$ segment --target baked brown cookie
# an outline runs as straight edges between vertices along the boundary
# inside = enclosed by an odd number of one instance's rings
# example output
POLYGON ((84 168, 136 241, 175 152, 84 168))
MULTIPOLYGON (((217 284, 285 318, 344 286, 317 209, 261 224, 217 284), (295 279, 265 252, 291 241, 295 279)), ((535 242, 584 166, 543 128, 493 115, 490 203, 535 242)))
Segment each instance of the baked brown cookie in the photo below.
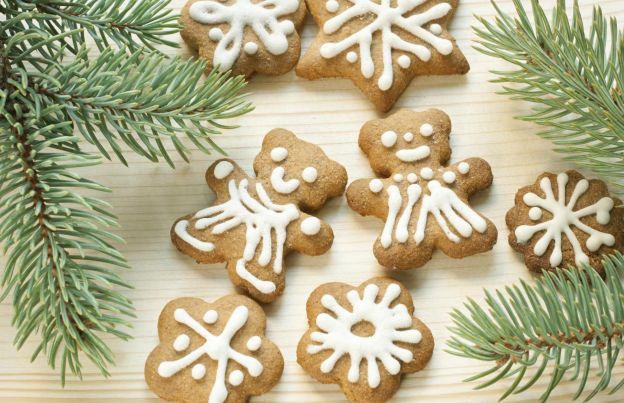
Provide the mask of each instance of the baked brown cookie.
POLYGON ((151 390, 164 399, 185 402, 246 402, 249 396, 265 393, 275 385, 282 375, 284 362, 278 347, 265 337, 266 317, 261 307, 249 298, 238 295, 228 295, 210 304, 198 298, 180 298, 167 303, 158 320, 158 332, 160 344, 150 353, 145 365, 145 378, 151 390))
POLYGON ((208 61, 206 73, 216 67, 223 71, 231 70, 233 75, 243 75, 249 78, 256 72, 271 75, 279 75, 290 71, 299 60, 300 50, 300 38, 297 31, 302 27, 306 12, 304 0, 189 0, 181 11, 180 21, 183 27, 181 34, 186 43, 197 52, 200 57, 208 61))
POLYGON ((333 241, 333 231, 329 225, 303 211, 312 212, 322 207, 328 198, 342 195, 347 181, 346 169, 327 157, 320 147, 299 139, 292 133, 283 129, 274 129, 265 136, 261 150, 253 164, 256 178, 249 177, 233 160, 224 159, 217 161, 208 168, 206 175, 207 184, 217 195, 213 205, 177 220, 171 231, 172 241, 178 249, 201 263, 227 262, 227 269, 234 284, 243 288, 255 299, 264 302, 272 302, 283 292, 285 277, 283 262, 285 256, 292 250, 309 255, 321 255, 329 249, 333 241))
POLYGON ((622 202, 618 199, 610 196, 607 186, 602 180, 587 180, 578 172, 571 170, 564 173, 555 174, 547 172, 539 176, 534 184, 522 188, 516 193, 515 206, 506 213, 506 223, 510 230, 509 243, 516 251, 523 253, 525 263, 530 270, 538 272, 542 270, 586 264, 590 265, 603 275, 602 255, 624 250, 624 209, 617 208, 622 202))
POLYGON ((373 170, 381 179, 359 179, 350 184, 346 195, 349 206, 361 215, 377 217, 386 221, 383 230, 374 245, 374 253, 380 264, 388 268, 407 269, 423 266, 430 258, 437 247, 450 257, 459 258, 490 250, 496 242, 497 230, 492 222, 472 209, 467 199, 474 193, 487 188, 491 185, 493 178, 489 163, 479 158, 472 158, 447 166, 451 153, 449 139, 451 124, 449 117, 442 111, 435 109, 419 112, 403 109, 385 119, 369 121, 362 127, 359 138, 359 146, 367 156, 373 170))
POLYGON ((319 29, 317 36, 297 66, 296 71, 297 75, 311 80, 329 77, 347 77, 371 100, 379 111, 389 111, 414 77, 424 75, 466 74, 469 70, 469 64, 457 46, 455 39, 447 32, 447 27, 458 6, 459 0, 306 0, 307 5, 319 29))
POLYGON ((322 285, 312 292, 307 303, 307 315, 310 328, 298 343, 297 354, 298 363, 313 377, 322 383, 336 383, 340 386, 348 399, 355 402, 383 402, 390 398, 399 388, 402 375, 419 371, 427 364, 433 354, 434 340, 431 332, 425 324, 413 316, 414 311, 413 300, 408 290, 397 281, 386 277, 377 277, 369 280, 357 287, 341 283, 329 283, 322 285))

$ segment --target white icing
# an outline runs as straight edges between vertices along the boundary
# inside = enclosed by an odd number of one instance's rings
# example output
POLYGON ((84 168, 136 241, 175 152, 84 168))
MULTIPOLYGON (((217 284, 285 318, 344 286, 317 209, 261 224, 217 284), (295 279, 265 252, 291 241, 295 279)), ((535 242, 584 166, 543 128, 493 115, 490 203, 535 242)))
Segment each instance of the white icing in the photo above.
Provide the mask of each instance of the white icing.
POLYGON ((358 60, 358 56, 356 52, 351 51, 346 54, 346 58, 348 62, 353 63, 354 63, 358 60))
POLYGON ((270 179, 272 187, 278 192, 282 194, 289 194, 293 192, 298 189, 300 183, 298 179, 291 179, 287 181, 284 181, 285 169, 280 166, 275 168, 272 172, 270 179))
POLYGON ((393 180, 398 183, 400 183, 404 178, 402 174, 398 173, 393 176, 393 180))
POLYGON ((321 228, 321 222, 318 218, 314 217, 308 217, 301 222, 300 227, 301 231, 306 235, 311 236, 318 234, 321 228))
POLYGON ((332 372, 337 362, 343 355, 348 354, 350 363, 347 378, 351 383, 358 383, 360 376, 360 365, 365 358, 367 365, 367 386, 374 388, 378 387, 381 381, 379 362, 383 365, 386 371, 393 375, 400 374, 401 362, 408 363, 414 359, 412 351, 395 344, 400 343, 418 344, 422 339, 422 334, 417 330, 411 328, 413 322, 412 317, 404 304, 398 303, 391 307, 392 303, 401 295, 401 288, 396 284, 389 284, 379 302, 375 302, 380 291, 378 285, 368 284, 361 298, 356 290, 348 291, 347 296, 350 306, 346 308, 340 305, 333 296, 326 294, 321 299, 322 306, 332 313, 330 314, 323 312, 317 316, 315 322, 320 331, 311 333, 311 339, 315 344, 309 344, 306 351, 310 354, 316 354, 322 351, 331 350, 331 355, 321 363, 320 370, 324 373, 332 372), (370 322, 375 328, 375 333, 369 336, 361 336, 352 332, 352 327, 362 321, 370 322))
POLYGON ((287 35, 294 33, 294 24, 288 20, 279 20, 278 18, 294 13, 299 7, 299 0, 264 0, 256 3, 251 0, 235 0, 231 5, 212 0, 201 0, 192 4, 189 10, 190 17, 199 23, 212 25, 227 24, 229 27, 225 35, 220 28, 212 28, 209 32, 209 39, 218 42, 214 52, 213 61, 214 66, 218 66, 221 71, 229 70, 240 55, 246 28, 251 29, 269 53, 277 56, 285 53, 289 47, 287 35))
POLYGON ((339 8, 339 4, 338 1, 334 0, 329 0, 325 3, 326 9, 326 10, 332 13, 336 12, 339 8))
MULTIPOLYGON (((408 225, 411 218, 413 208, 422 193, 422 188, 418 185, 414 184, 407 187, 408 200, 403 212, 397 223, 395 233, 396 240, 402 243, 407 241, 409 233, 408 225)), ((391 224, 394 226, 394 223, 391 224)))
POLYGON ((203 321, 208 324, 214 324, 218 319, 218 313, 214 310, 208 310, 204 315, 203 317, 203 321))
POLYGON ((430 180, 433 178, 434 174, 433 170, 429 167, 426 167, 421 169, 420 174, 421 177, 426 180, 430 180))
POLYGON ((202 241, 194 237, 187 231, 189 223, 189 220, 181 220, 175 224, 174 230, 175 234, 182 240, 196 249, 202 252, 212 252, 215 248, 214 243, 202 241))
POLYGON ((416 174, 412 172, 407 175, 407 178, 408 182, 412 183, 416 183, 418 180, 418 176, 416 174))
POLYGON ((432 135, 433 133, 433 126, 430 124, 426 123, 422 125, 421 126, 419 130, 419 131, 422 136, 428 137, 432 135))
POLYGON ((274 162, 280 162, 286 159, 288 155, 288 151, 286 148, 282 147, 276 147, 271 150, 270 154, 271 158, 274 162))
MULTIPOLYGON (((544 231, 532 251, 538 256, 543 256, 552 241, 554 241, 554 246, 549 259, 551 267, 557 267, 563 261, 562 244, 562 235, 565 235, 573 249, 576 264, 589 263, 589 258, 585 253, 578 239, 572 230, 572 226, 589 235, 585 245, 590 252, 595 252, 603 245, 612 246, 615 242, 614 236, 594 229, 582 222, 580 218, 595 215, 597 223, 604 225, 608 224, 610 220, 610 212, 614 206, 613 198, 605 197, 591 205, 575 211, 575 207, 578 200, 589 188, 589 182, 584 179, 578 181, 569 199, 566 201, 566 188, 569 178, 567 174, 561 172, 557 177, 558 198, 553 193, 554 188, 549 177, 544 177, 540 182, 540 187, 545 194, 543 198, 531 192, 525 194, 523 200, 526 205, 545 210, 551 214, 552 218, 534 225, 522 225, 516 228, 515 233, 519 243, 525 244, 538 233, 544 231)), ((537 213, 528 213, 531 219, 538 220, 537 213)))
POLYGON ((397 60, 397 62, 401 68, 408 69, 411 63, 411 59, 406 55, 401 55, 397 60))
POLYGON ((443 179, 445 183, 450 184, 454 183, 456 179, 456 174, 453 172, 451 171, 447 171, 443 173, 443 179))
POLYGON ((258 336, 253 336, 247 340, 246 346, 249 351, 256 351, 260 349, 262 343, 262 339, 258 336))
POLYGON ((244 375, 242 371, 238 370, 233 370, 230 374, 228 378, 229 383, 234 386, 238 386, 242 383, 244 379, 244 375))
POLYGON ((305 182, 310 183, 311 183, 315 182, 318 176, 318 172, 316 168, 312 167, 307 167, 303 170, 302 174, 302 178, 305 182))
POLYGON ((380 241, 383 247, 387 248, 391 245, 392 241, 392 232, 396 218, 401 207, 402 203, 402 197, 399 189, 396 185, 392 185, 387 188, 388 198, 388 213, 386 222, 384 228, 380 237, 380 241))
MULTIPOLYGON (((224 381, 229 361, 232 360, 247 370, 252 377, 258 377, 263 371, 263 366, 258 360, 233 349, 231 345, 232 338, 247 322, 249 313, 247 307, 241 305, 235 308, 220 335, 214 335, 193 318, 185 309, 179 308, 174 311, 174 317, 177 322, 186 325, 205 340, 203 344, 180 359, 169 361, 164 361, 159 364, 157 371, 159 376, 166 378, 173 376, 205 356, 217 362, 217 366, 213 385, 208 399, 209 403, 223 403, 228 397, 228 391, 224 381)), ((197 379, 203 378, 206 370, 204 364, 197 364, 192 369, 192 378, 197 379)))
POLYGON ((433 24, 431 24, 429 28, 430 32, 434 34, 435 35, 440 35, 442 32, 442 28, 439 24, 435 23, 433 24))
POLYGON ((382 181, 378 179, 372 179, 369 183, 369 188, 371 192, 375 193, 379 193, 383 188, 383 186, 384 186, 382 181))
POLYGON ((465 162, 460 162, 457 167, 459 172, 464 175, 468 173, 470 170, 470 166, 469 164, 465 162))
POLYGON ((406 132, 403 136, 404 140, 407 142, 411 142, 414 138, 414 137, 413 133, 409 132, 406 132))
POLYGON ((213 171, 214 177, 219 180, 223 179, 226 177, 231 174, 234 168, 232 164, 228 161, 223 160, 225 161, 220 161, 215 167, 213 171))
POLYGON ((385 131, 381 136, 381 141, 384 146, 384 147, 389 148, 393 147, 396 143, 397 139, 397 133, 393 131, 385 131))
POLYGON ((190 340, 189 336, 185 334, 181 334, 174 340, 173 347, 177 352, 180 352, 188 348, 189 344, 190 344, 190 340))
POLYGON ((254 42, 246 42, 243 48, 246 54, 253 55, 257 53, 258 49, 258 45, 254 42))
POLYGON ((426 145, 423 145, 416 148, 410 149, 404 149, 398 150, 395 154, 401 161, 406 162, 413 162, 421 160, 429 157, 431 151, 430 147, 426 145))
POLYGON ((372 78, 375 72, 375 63, 372 56, 373 36, 379 35, 381 42, 381 50, 383 67, 377 83, 378 87, 383 91, 388 90, 392 86, 394 78, 392 53, 394 49, 412 54, 422 61, 427 63, 431 58, 431 50, 421 42, 430 46, 443 55, 449 55, 453 49, 453 45, 451 41, 438 37, 423 27, 431 22, 447 15, 452 9, 451 5, 447 3, 436 4, 424 11, 412 14, 413 10, 429 0, 398 0, 393 8, 392 0, 382 0, 378 3, 371 0, 349 0, 353 5, 325 22, 323 26, 324 33, 330 35, 335 33, 342 29, 350 34, 347 37, 337 42, 324 43, 320 49, 321 56, 329 59, 356 45, 359 49, 360 66, 362 75, 366 78, 372 78), (375 16, 373 20, 358 31, 352 33, 350 21, 359 19, 371 14, 375 16), (419 39, 418 43, 406 41, 393 32, 393 28, 407 32, 419 39))
POLYGON ((543 214, 541 209, 538 207, 531 207, 528 214, 531 220, 536 221, 540 220, 541 219, 543 214))

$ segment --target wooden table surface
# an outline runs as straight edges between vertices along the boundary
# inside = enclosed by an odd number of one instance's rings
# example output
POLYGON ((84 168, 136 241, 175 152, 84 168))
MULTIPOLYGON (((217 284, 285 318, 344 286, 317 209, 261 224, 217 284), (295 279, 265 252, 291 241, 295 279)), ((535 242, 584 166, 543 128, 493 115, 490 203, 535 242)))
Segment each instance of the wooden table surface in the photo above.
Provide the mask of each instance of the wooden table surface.
MULTIPOLYGON (((493 289, 530 277, 519 256, 508 246, 504 214, 512 205, 517 188, 532 183, 539 174, 548 170, 557 171, 575 167, 550 150, 552 144, 534 135, 538 127, 512 119, 528 107, 495 94, 500 86, 487 82, 493 77, 488 70, 505 66, 472 50, 474 15, 491 16, 494 8, 485 0, 462 0, 450 29, 473 67, 467 76, 424 77, 415 79, 396 106, 417 109, 438 107, 449 113, 454 127, 451 139, 454 161, 477 155, 490 162, 494 173, 493 187, 473 198, 476 209, 494 221, 500 233, 493 251, 456 261, 438 252, 424 268, 398 273, 387 273, 376 263, 371 247, 383 224, 375 218, 362 218, 348 208, 344 198, 333 199, 319 214, 335 231, 335 244, 325 256, 311 257, 293 254, 287 258, 287 286, 283 297, 265 309, 268 316, 268 334, 280 347, 286 360, 282 381, 269 393, 251 400, 255 402, 337 402, 345 400, 337 385, 322 385, 311 379, 296 363, 295 348, 306 327, 305 302, 310 292, 323 282, 338 281, 357 284, 375 275, 389 274, 403 282, 413 294, 416 315, 430 327, 436 340, 435 353, 425 370, 406 377, 393 401, 495 402, 509 383, 502 383, 482 391, 473 391, 474 385, 461 380, 487 367, 482 363, 455 357, 444 351, 450 323, 449 310, 462 304, 467 296, 482 300, 483 288, 493 289)), ((178 169, 153 164, 127 152, 130 168, 111 161, 84 174, 112 188, 114 193, 103 197, 114 205, 122 227, 118 232, 128 243, 120 247, 133 267, 123 277, 136 288, 126 293, 135 303, 137 314, 130 342, 110 341, 118 363, 109 379, 102 378, 92 366, 86 366, 82 382, 70 376, 64 390, 56 373, 48 369, 44 358, 28 363, 35 344, 31 341, 18 353, 13 346, 14 329, 10 325, 12 310, 9 299, 0 304, 0 401, 45 401, 56 399, 157 401, 144 382, 143 367, 147 355, 157 342, 156 320, 163 306, 173 297, 194 296, 212 300, 235 291, 222 264, 200 265, 175 250, 169 239, 169 229, 175 218, 208 205, 214 197, 204 182, 204 171, 219 155, 207 156, 195 151, 188 166, 177 157, 178 169)), ((356 145, 361 124, 379 116, 365 97, 347 80, 337 79, 309 82, 290 74, 276 77, 255 77, 248 87, 256 110, 235 120, 241 126, 215 139, 242 167, 249 170, 264 134, 274 127, 288 128, 302 138, 321 145, 329 156, 341 162, 348 170, 350 180, 372 176, 368 162, 356 145)), ((606 13, 624 20, 624 2, 620 0, 581 1, 582 9, 588 17, 594 3, 600 3, 606 13)), ((570 401, 575 385, 564 383, 554 392, 552 401, 570 401)), ((531 401, 538 397, 547 380, 545 376, 538 387, 509 401, 531 401)), ((304 48, 310 43, 317 30, 309 17, 302 33, 304 48)), ((624 391, 613 397, 602 393, 595 401, 623 401, 624 391)), ((188 55, 188 48, 168 49, 167 53, 188 55)), ((185 0, 173 0, 170 7, 181 9, 185 0)), ((624 376, 624 366, 615 370, 616 380, 624 376)), ((511 0, 499 1, 503 9, 510 9, 511 0)), ((549 7, 554 1, 542 1, 549 7)))

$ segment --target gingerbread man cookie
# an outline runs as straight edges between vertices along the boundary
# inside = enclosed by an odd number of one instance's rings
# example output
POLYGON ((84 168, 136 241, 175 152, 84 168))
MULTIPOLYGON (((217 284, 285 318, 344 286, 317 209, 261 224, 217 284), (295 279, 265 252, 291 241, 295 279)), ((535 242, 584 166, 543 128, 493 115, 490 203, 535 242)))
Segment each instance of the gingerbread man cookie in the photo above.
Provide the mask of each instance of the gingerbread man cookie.
POLYGON ((265 337, 266 317, 261 307, 249 298, 238 295, 229 295, 211 303, 195 298, 180 298, 167 303, 158 320, 158 332, 160 343, 150 354, 145 365, 145 378, 151 390, 164 399, 185 402, 245 402, 250 395, 259 395, 271 389, 281 377, 284 364, 282 356, 277 346, 265 337))
POLYGON ((449 117, 440 110, 430 109, 423 112, 402 110, 385 119, 369 121, 362 127, 359 138, 360 147, 369 159, 372 169, 380 178, 355 180, 347 189, 347 200, 350 207, 361 215, 377 217, 385 221, 384 229, 374 245, 374 253, 380 264, 388 268, 407 269, 421 266, 431 259, 434 249, 438 248, 452 258, 461 258, 491 249, 497 240, 497 231, 492 222, 474 210, 469 204, 468 199, 474 193, 490 186, 493 179, 489 163, 479 158, 472 158, 447 166, 451 153, 449 142, 451 123, 449 117))
POLYGON ((291 250, 310 255, 324 254, 333 243, 333 232, 330 226, 317 218, 306 214, 322 207, 328 198, 342 195, 347 181, 346 170, 338 163, 328 158, 318 146, 300 140, 292 133, 283 129, 275 129, 266 135, 260 152, 253 163, 256 178, 249 177, 233 161, 225 159, 215 162, 206 173, 207 183, 217 194, 214 205, 180 218, 174 225, 171 231, 172 241, 178 249, 201 263, 227 262, 227 269, 234 284, 243 288, 254 298, 263 302, 272 302, 284 291, 284 276, 283 259, 291 250))
POLYGON ((311 80, 328 77, 341 77, 350 78, 381 112, 388 111, 404 91, 415 76, 432 75, 465 74, 469 71, 469 64, 446 29, 460 0, 307 0, 307 4, 319 28, 318 35, 297 66, 297 75, 311 80))
POLYGON ((206 72, 216 67, 223 71, 231 70, 233 75, 243 75, 248 78, 256 72, 272 75, 279 75, 290 71, 298 61, 300 53, 300 39, 297 31, 303 23, 306 12, 304 0, 190 0, 181 11, 182 36, 192 49, 197 50, 200 57, 208 61, 206 72))
POLYGON ((606 184, 599 180, 587 180, 579 173, 573 170, 557 174, 545 173, 539 176, 534 184, 524 187, 517 192, 514 207, 507 212, 506 221, 510 230, 509 243, 516 250, 524 254, 525 263, 530 270, 540 272, 544 269, 550 269, 588 264, 604 275, 602 256, 619 250, 624 252, 624 209, 615 207, 621 205, 621 201, 610 196, 606 184))
POLYGON ((422 369, 431 358, 434 346, 434 339, 428 327, 413 315, 414 309, 412 298, 408 290, 397 281, 384 277, 370 279, 356 288, 342 283, 328 283, 319 287, 310 295, 307 305, 309 328, 298 344, 297 361, 309 374, 322 383, 338 383, 348 399, 357 402, 383 402, 390 398, 399 387, 402 374, 413 373, 422 369))

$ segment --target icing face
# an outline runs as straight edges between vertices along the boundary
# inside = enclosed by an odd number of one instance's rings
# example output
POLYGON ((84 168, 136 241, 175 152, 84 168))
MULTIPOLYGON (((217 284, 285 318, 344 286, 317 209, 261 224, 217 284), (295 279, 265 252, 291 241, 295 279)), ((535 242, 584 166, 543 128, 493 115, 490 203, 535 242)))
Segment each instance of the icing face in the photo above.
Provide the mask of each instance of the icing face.
MULTIPOLYGON (((273 189, 282 194, 289 194, 295 191, 299 188, 301 182, 298 179, 294 178, 286 180, 284 178, 286 174, 284 166, 277 166, 272 171, 270 179, 273 189)), ((301 179, 308 184, 313 184, 318 179, 318 170, 312 166, 308 166, 301 171, 301 179)), ((271 150, 270 155, 272 161, 279 164, 285 162, 288 157, 288 150, 283 147, 276 147, 271 150)))
MULTIPOLYGON (((431 155, 431 148, 427 145, 421 145, 414 148, 403 148, 395 151, 395 155, 401 162, 410 163, 426 159, 431 155)), ((384 147, 388 149, 396 148, 399 136, 395 131, 387 131, 381 134, 381 142, 384 147)), ((414 134, 410 132, 405 132, 402 137, 408 145, 414 140, 414 134)), ((425 131, 426 135, 422 135, 423 131, 421 127, 421 135, 424 137, 429 137, 433 133, 433 129, 429 124, 428 126, 432 129, 425 131)))

